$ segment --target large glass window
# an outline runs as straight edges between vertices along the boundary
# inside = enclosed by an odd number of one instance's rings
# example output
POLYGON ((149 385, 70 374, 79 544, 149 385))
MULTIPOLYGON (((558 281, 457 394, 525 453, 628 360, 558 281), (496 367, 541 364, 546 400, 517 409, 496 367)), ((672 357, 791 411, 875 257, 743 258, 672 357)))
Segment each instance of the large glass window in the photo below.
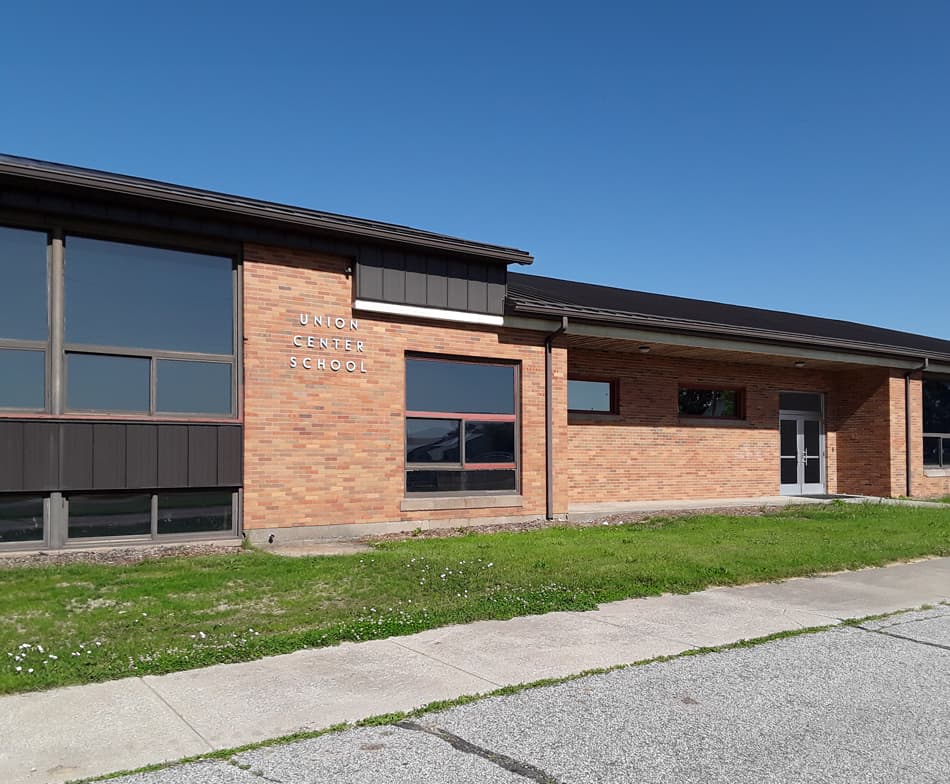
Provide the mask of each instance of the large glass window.
POLYGON ((743 405, 743 396, 741 390, 731 389, 709 389, 686 387, 680 387, 678 401, 679 415, 685 417, 698 417, 732 419, 739 419, 744 416, 743 405))
POLYGON ((159 491, 155 493, 78 493, 68 494, 68 535, 70 539, 134 536, 155 538, 169 535, 227 533, 234 529, 233 491, 229 489, 209 489, 201 490, 159 491), (153 521, 153 508, 157 512, 153 521))
POLYGON ((950 379, 923 379, 923 428, 924 464, 931 467, 950 468, 950 379))
POLYGON ((44 521, 43 498, 38 496, 0 495, 0 544, 20 542, 35 542, 44 540, 44 521))
POLYGON ((69 410, 188 414, 228 416, 234 413, 234 311, 233 259, 226 257, 71 236, 65 240, 65 336, 67 355, 66 399, 69 410))
POLYGON ((515 365, 508 365, 413 357, 406 360, 406 491, 410 493, 478 493, 516 490, 518 461, 516 395, 517 374, 515 365))
POLYGON ((231 354, 233 344, 232 315, 232 263, 231 258, 70 236, 66 238, 65 258, 66 342, 72 344, 165 350, 214 354, 231 354))

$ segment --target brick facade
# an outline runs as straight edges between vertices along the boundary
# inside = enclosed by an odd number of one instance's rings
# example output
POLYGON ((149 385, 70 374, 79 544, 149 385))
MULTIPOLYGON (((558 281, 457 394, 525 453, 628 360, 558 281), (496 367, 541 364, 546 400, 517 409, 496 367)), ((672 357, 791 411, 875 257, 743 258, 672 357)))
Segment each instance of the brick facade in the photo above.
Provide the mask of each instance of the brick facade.
MULTIPOLYGON (((346 273, 349 261, 319 254, 247 245, 244 256, 244 361, 245 461, 244 520, 246 529, 344 524, 545 515, 545 413, 544 338, 543 334, 443 322, 418 322, 397 317, 354 312, 352 281, 346 273), (517 360, 521 369, 521 505, 492 508, 401 511, 404 489, 404 380, 406 351, 466 357, 517 360), (365 372, 290 368, 290 356, 318 358, 365 363, 365 372), (351 340, 351 351, 295 348, 291 340, 297 334, 351 340), (347 327, 341 330, 300 326, 299 317, 303 313, 344 319, 347 327), (350 319, 357 319, 357 331, 350 330, 350 319)), ((565 351, 555 351, 556 410, 555 450, 563 452, 566 427, 565 351)), ((556 511, 566 513, 566 482, 556 482, 556 511)))
MULTIPOLYGON (((248 245, 244 259, 244 369, 245 453, 244 526, 250 531, 288 527, 391 523, 411 527, 411 522, 542 516, 545 511, 544 333, 354 312, 348 260, 307 252, 248 245), (404 377, 406 352, 517 361, 521 367, 520 454, 521 501, 494 507, 404 511, 404 377), (291 368, 290 357, 357 362, 355 371, 291 368), (300 313, 344 319, 344 330, 300 326, 300 313), (311 349, 292 346, 293 335, 313 335, 318 345, 311 349), (331 348, 319 349, 319 337, 331 338, 331 348)), ((779 392, 822 392, 826 401, 826 471, 828 492, 891 496, 905 493, 904 374, 879 367, 823 370, 698 359, 568 348, 561 337, 554 349, 554 513, 565 515, 569 504, 774 495, 779 492, 779 392), (679 418, 677 397, 679 385, 743 388, 746 416, 737 422, 679 418), (619 379, 619 412, 615 415, 567 414, 567 376, 619 379)), ((920 456, 920 380, 913 387, 915 495, 936 495, 950 493, 950 477, 925 477, 920 456)))

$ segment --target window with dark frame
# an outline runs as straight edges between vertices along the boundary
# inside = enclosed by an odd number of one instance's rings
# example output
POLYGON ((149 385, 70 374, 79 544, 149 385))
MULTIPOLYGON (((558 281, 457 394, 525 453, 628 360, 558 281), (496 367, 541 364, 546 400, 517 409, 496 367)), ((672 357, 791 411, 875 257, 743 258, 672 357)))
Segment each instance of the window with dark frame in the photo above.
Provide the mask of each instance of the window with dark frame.
POLYGON ((616 380, 599 380, 580 378, 568 378, 568 409, 570 413, 601 414, 614 414, 618 413, 617 386, 616 380))
POLYGON ((708 388, 680 386, 678 397, 678 412, 681 417, 691 417, 717 419, 731 419, 736 420, 745 418, 744 403, 744 391, 740 389, 708 388))
POLYGON ((65 239, 65 311, 66 405, 68 410, 126 413, 204 415, 226 417, 234 415, 234 307, 233 258, 69 235, 65 239))
POLYGON ((945 469, 950 469, 950 380, 926 378, 922 382, 923 406, 923 460, 925 467, 945 469))
POLYGON ((0 360, 0 409, 8 409, 40 412, 47 409, 46 380, 46 361, 49 337, 48 310, 48 252, 49 236, 46 232, 0 226, 0 360))
POLYGON ((518 490, 518 464, 517 365, 482 361, 406 356, 406 402, 405 435, 406 493, 466 493, 513 492, 518 490))

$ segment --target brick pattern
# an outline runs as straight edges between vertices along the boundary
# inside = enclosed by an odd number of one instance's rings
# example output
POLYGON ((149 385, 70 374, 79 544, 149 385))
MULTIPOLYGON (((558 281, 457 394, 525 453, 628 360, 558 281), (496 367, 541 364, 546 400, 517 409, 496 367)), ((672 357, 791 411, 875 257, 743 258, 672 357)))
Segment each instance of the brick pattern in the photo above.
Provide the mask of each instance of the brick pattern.
MULTIPOLYGON (((535 333, 352 312, 353 282, 346 274, 347 260, 307 252, 248 245, 244 255, 244 359, 245 463, 244 522, 247 529, 438 519, 485 518, 515 515, 545 514, 544 335, 535 333), (521 364, 521 477, 522 507, 400 512, 404 491, 404 379, 406 351, 477 358, 518 360, 521 364), (363 362, 367 373, 328 370, 301 368, 302 358, 363 362), (345 319, 346 329, 300 326, 299 317, 301 313, 345 319), (291 340, 295 334, 315 337, 315 348, 294 348, 291 340), (335 351, 331 339, 351 340, 349 353, 342 342, 335 351), (330 349, 319 349, 319 337, 331 338, 330 349), (290 368, 290 356, 298 357, 298 368, 290 368), (349 330, 350 319, 357 319, 357 331, 349 330)), ((559 381, 556 402, 561 413, 554 444, 562 454, 566 440, 566 353, 562 347, 555 352, 554 372, 559 381)), ((566 512, 566 481, 557 482, 557 511, 566 512)))
MULTIPOLYGON (((779 393, 783 391, 824 392, 826 404, 826 464, 828 491, 891 495, 901 475, 890 455, 897 455, 894 431, 903 427, 902 421, 892 424, 893 384, 889 371, 871 368, 845 373, 632 354, 620 354, 573 349, 568 357, 570 375, 619 380, 619 415, 570 414, 569 502, 661 500, 770 495, 779 494, 779 393), (679 418, 677 397, 679 385, 744 388, 747 413, 743 421, 688 420, 679 418)), ((902 442, 898 459, 903 460, 902 442)))

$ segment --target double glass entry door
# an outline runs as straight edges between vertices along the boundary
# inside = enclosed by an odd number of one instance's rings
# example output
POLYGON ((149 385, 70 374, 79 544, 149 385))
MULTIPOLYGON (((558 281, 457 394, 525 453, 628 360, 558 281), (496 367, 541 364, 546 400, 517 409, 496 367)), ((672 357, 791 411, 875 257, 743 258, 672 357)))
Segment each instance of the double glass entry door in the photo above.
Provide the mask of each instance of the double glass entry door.
POLYGON ((780 417, 780 451, 781 495, 801 495, 822 494, 826 493, 825 470, 825 439, 820 413, 791 413, 781 412, 780 417))

